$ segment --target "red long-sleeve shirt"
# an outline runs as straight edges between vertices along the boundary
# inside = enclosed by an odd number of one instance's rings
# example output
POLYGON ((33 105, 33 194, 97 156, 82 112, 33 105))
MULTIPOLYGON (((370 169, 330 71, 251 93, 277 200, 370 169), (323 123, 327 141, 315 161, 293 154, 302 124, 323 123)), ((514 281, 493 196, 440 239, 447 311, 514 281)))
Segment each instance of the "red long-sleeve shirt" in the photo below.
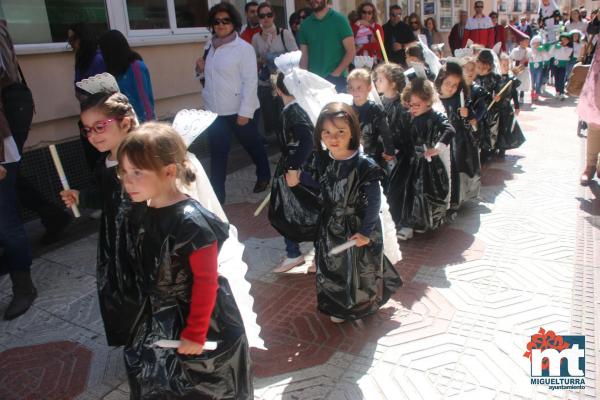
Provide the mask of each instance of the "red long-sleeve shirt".
POLYGON ((462 44, 462 48, 466 47, 467 42, 470 38, 474 43, 483 45, 487 48, 493 48, 495 39, 495 30, 490 18, 486 16, 481 17, 475 17, 469 18, 465 27, 462 44))
POLYGON ((181 337, 194 342, 204 344, 210 323, 211 316, 216 300, 218 285, 218 265, 217 261, 218 253, 218 249, 217 242, 213 242, 211 245, 197 250, 189 256, 189 262, 192 270, 193 278, 191 301, 189 314, 186 321, 186 326, 181 333, 181 337))

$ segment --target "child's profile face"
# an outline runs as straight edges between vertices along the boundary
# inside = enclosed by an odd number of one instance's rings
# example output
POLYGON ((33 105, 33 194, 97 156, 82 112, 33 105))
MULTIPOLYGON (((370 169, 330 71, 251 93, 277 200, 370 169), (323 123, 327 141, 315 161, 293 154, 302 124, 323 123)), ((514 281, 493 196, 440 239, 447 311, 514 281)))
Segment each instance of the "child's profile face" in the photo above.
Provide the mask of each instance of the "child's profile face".
POLYGON ((508 73, 509 69, 509 60, 503 59, 504 60, 500 60, 500 68, 502 73, 504 74, 508 73))
POLYGON ((349 125, 345 120, 338 118, 334 119, 328 119, 324 121, 321 134, 321 138, 327 148, 331 153, 334 156, 346 153, 349 149, 352 133, 349 125))
POLYGON ((410 113, 413 118, 421 115, 427 112, 432 107, 426 101, 415 95, 411 95, 410 100, 409 107, 410 113))
POLYGON ((573 33, 572 37, 573 41, 578 43, 580 41, 580 37, 579 33, 573 33))
POLYGON ((520 45, 522 48, 526 48, 529 47, 529 39, 524 39, 520 41, 520 45))
POLYGON ((361 79, 350 79, 348 83, 347 89, 349 94, 352 95, 354 103, 361 105, 367 101, 369 93, 371 89, 371 84, 366 82, 361 79))
POLYGON ((443 98, 449 98, 455 95, 457 91, 461 81, 461 77, 454 75, 448 75, 443 81, 440 89, 440 93, 443 98))
POLYGON ((560 44, 564 47, 569 45, 569 39, 565 37, 562 37, 560 40, 560 44))
POLYGON ((376 79, 375 78, 375 83, 378 93, 384 93, 394 89, 393 85, 387 78, 383 73, 378 73, 376 79))
POLYGON ((126 191, 134 202, 143 202, 153 198, 160 194, 162 192, 164 185, 164 180, 162 176, 164 171, 157 173, 156 171, 138 168, 130 162, 129 158, 125 155, 122 159, 120 167, 120 177, 126 191))
POLYGON ((473 62, 469 62, 463 66, 463 75, 466 81, 469 82, 475 81, 474 80, 476 76, 476 68, 474 63, 473 62))
POLYGON ((485 75, 489 73, 491 69, 490 66, 478 60, 476 62, 476 70, 479 75, 485 75))
POLYGON ((104 152, 116 150, 125 137, 129 128, 130 121, 127 117, 121 120, 107 115, 96 108, 92 108, 83 112, 80 117, 83 125, 83 130, 89 142, 100 152, 104 152))

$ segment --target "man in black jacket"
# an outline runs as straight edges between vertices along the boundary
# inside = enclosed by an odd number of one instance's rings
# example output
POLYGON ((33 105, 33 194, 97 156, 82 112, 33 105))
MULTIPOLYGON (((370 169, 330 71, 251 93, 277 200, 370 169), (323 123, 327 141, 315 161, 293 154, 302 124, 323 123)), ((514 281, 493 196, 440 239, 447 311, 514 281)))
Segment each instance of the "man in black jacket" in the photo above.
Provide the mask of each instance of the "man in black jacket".
POLYGON ((412 31, 408 25, 402 21, 402 8, 397 5, 391 5, 389 9, 390 20, 383 25, 384 37, 384 44, 390 62, 395 62, 405 67, 405 53, 404 49, 410 44, 416 41, 416 39, 412 31))

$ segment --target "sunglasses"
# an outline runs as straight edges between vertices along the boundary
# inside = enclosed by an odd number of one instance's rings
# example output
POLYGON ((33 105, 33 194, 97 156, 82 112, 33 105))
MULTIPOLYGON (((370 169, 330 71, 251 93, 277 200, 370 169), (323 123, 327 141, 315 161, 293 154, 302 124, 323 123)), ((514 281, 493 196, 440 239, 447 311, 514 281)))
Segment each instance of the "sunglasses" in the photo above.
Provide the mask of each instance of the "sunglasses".
POLYGON ((392 12, 391 17, 400 17, 403 15, 400 13, 393 13, 392 12))
POLYGON ((258 18, 261 19, 268 18, 272 18, 274 14, 272 13, 274 12, 271 12, 267 13, 262 13, 258 14, 258 18))
POLYGON ((418 21, 410 21, 410 24, 413 25, 418 25, 419 24, 418 21))
POLYGON ((473 8, 480 9, 485 8, 482 6, 476 6, 473 8))
POLYGON ((373 11, 364 10, 363 9, 362 14, 371 15, 373 14, 373 11))
POLYGON ((111 123, 117 121, 117 119, 105 119, 107 120, 98 121, 91 127, 82 126, 81 129, 81 133, 85 138, 89 138, 91 136, 92 132, 96 134, 101 134, 105 132, 106 131, 106 127, 111 123))
POLYGON ((221 18, 215 18, 213 25, 215 26, 220 25, 229 25, 232 23, 230 18, 225 18, 219 19, 221 18))

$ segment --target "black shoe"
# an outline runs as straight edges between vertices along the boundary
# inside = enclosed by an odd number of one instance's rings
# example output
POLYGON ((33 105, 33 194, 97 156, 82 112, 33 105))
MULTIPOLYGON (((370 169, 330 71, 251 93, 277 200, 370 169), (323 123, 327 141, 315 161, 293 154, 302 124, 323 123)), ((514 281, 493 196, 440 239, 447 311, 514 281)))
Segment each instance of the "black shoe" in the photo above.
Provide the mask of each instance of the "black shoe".
POLYGON ((13 287, 12 289, 13 293, 13 297, 4 315, 4 320, 12 320, 22 315, 30 308, 37 296, 37 291, 32 282, 30 271, 12 271, 10 275, 13 287))
POLYGON ((61 211, 61 213, 54 218, 52 222, 46 225, 46 231, 40 240, 43 245, 49 245, 56 242, 62 238, 60 234, 69 224, 72 221, 73 217, 69 214, 67 212, 61 211))
POLYGON ((259 193, 265 191, 269 186, 270 181, 257 181, 253 190, 254 193, 259 193))
POLYGON ((501 158, 505 158, 505 150, 499 150, 498 153, 498 157, 501 158))

